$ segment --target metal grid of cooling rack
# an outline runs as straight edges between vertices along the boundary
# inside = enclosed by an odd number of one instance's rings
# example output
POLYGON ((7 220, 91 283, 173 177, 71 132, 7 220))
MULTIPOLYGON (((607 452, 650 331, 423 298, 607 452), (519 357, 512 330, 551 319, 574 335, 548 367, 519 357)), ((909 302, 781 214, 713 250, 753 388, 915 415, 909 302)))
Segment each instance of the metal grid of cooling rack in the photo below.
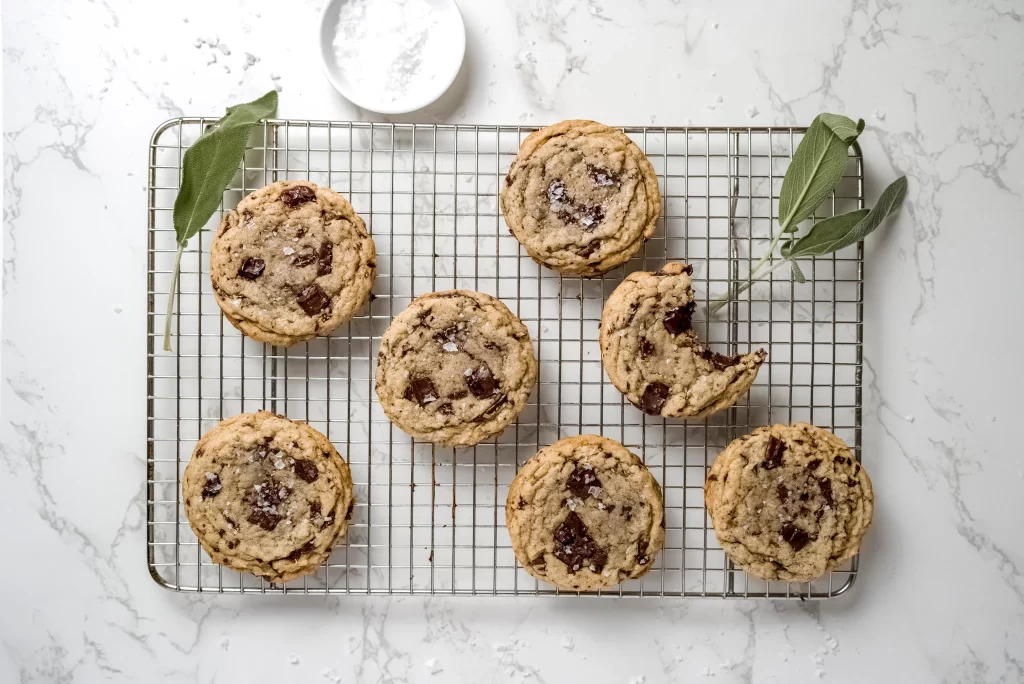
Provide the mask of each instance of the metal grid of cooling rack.
MULTIPOLYGON (((692 263, 698 300, 710 298, 747 273, 770 239, 783 175, 803 128, 625 128, 657 170, 665 203, 656 233, 637 257, 598 280, 564 277, 529 260, 505 227, 497 199, 505 173, 529 127, 418 125, 274 120, 259 128, 220 209, 233 207, 244 194, 275 180, 301 177, 345 194, 368 224, 377 247, 379 272, 371 300, 351 322, 325 337, 284 349, 247 340, 223 320, 209 288, 208 233, 193 238, 183 256, 172 353, 162 352, 162 327, 175 251, 172 213, 183 153, 213 119, 180 118, 157 128, 149 150, 148 265, 148 564, 154 579, 180 592, 539 595, 560 593, 517 567, 504 524, 503 504, 516 469, 542 447, 566 436, 594 432, 619 440, 641 456, 665 489, 666 546, 647 575, 600 594, 609 596, 828 598, 846 591, 856 578, 856 559, 816 582, 807 584, 763 583, 732 567, 717 544, 702 502, 705 471, 726 443, 760 425, 803 420, 831 429, 861 454, 862 246, 805 264, 807 283, 794 283, 785 268, 744 294, 711 321, 695 318, 695 326, 716 350, 733 354, 764 346, 770 355, 751 391, 734 407, 702 421, 686 422, 648 417, 623 400, 603 374, 597 339, 602 304, 626 273, 680 259, 692 263), (197 438, 224 417, 265 408, 308 423, 329 436, 352 466, 357 501, 348 534, 316 574, 279 586, 212 564, 189 528, 180 499, 180 479, 197 438), (529 327, 540 365, 539 384, 517 422, 494 440, 456 451, 413 441, 387 421, 374 395, 372 375, 379 338, 393 317, 418 294, 455 287, 477 289, 500 297, 529 327)), ((863 167, 856 149, 842 183, 819 217, 863 206, 863 167)))

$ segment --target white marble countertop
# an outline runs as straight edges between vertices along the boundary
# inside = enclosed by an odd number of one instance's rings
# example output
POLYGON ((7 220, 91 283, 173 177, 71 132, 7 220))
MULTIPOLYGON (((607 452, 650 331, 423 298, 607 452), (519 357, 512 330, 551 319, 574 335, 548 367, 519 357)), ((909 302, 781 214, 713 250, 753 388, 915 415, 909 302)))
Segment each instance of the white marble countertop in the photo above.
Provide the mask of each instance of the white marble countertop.
POLYGON ((849 594, 823 604, 728 601, 237 597, 178 595, 157 587, 145 565, 145 147, 156 123, 179 114, 219 115, 225 106, 279 88, 281 117, 380 120, 343 102, 320 73, 313 38, 319 0, 7 1, 3 5, 4 165, 3 376, 0 505, 5 517, 0 584, 0 681, 549 682, 717 682, 876 681, 1015 682, 1024 680, 1024 459, 1014 436, 1022 374, 1012 342, 1024 333, 1019 304, 999 294, 1020 286, 1024 228, 1024 4, 1018 1, 889 0, 681 3, 676 0, 461 0, 468 31, 467 62, 454 90, 429 110, 396 121, 543 124, 579 115, 619 124, 806 124, 823 109, 863 117, 869 201, 899 173, 910 176, 909 206, 866 249, 864 457, 877 487, 877 519, 864 548, 859 582, 849 594))

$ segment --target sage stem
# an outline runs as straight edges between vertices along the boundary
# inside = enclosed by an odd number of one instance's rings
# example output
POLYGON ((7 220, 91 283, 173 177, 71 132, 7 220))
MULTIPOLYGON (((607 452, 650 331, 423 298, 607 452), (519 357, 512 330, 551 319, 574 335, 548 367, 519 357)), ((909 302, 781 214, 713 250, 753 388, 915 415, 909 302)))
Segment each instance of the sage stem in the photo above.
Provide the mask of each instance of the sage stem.
POLYGON ((716 313, 733 298, 749 289, 756 281, 761 280, 767 277, 784 265, 788 263, 789 259, 780 259, 771 263, 770 267, 762 274, 758 273, 763 262, 753 269, 750 276, 745 282, 735 285, 731 285, 726 294, 720 296, 714 299, 707 309, 709 318, 716 313))
POLYGON ((180 262, 185 244, 179 243, 175 259, 171 285, 169 291, 167 310, 165 318, 164 343, 164 350, 168 352, 172 351, 170 342, 174 304, 180 273, 180 262))

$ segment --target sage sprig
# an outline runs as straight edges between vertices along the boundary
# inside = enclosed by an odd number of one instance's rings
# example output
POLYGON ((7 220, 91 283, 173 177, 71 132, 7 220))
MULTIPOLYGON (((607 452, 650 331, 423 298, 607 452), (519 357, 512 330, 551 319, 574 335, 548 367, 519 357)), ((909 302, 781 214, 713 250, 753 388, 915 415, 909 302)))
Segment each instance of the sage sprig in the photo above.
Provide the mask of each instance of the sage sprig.
POLYGON ((857 210, 820 221, 814 225, 808 233, 798 239, 784 243, 780 249, 781 257, 791 260, 828 254, 857 243, 879 226, 885 218, 896 210, 901 205, 907 190, 907 180, 905 176, 895 181, 883 191, 874 208, 857 210))
POLYGON ((182 162, 181 185, 174 204, 173 217, 177 246, 165 320, 164 351, 172 351, 170 343, 174 304, 179 282, 181 257, 186 244, 210 219, 222 201, 224 191, 236 173, 243 158, 251 131, 261 120, 272 116, 276 110, 278 95, 275 89, 256 100, 228 108, 224 117, 212 125, 186 150, 182 162))
POLYGON ((832 253, 862 240, 899 208, 906 194, 907 180, 905 176, 898 179, 884 191, 873 209, 860 209, 816 222, 805 235, 797 237, 800 223, 811 216, 821 203, 834 192, 843 177, 848 161, 848 151, 864 128, 864 120, 854 121, 844 116, 824 113, 815 118, 795 152, 783 180, 779 201, 778 227, 764 255, 753 265, 748 281, 731 284, 728 292, 714 299, 708 308, 709 315, 713 315, 729 301, 748 289, 758 280, 765 278, 783 266, 789 263, 793 278, 802 284, 806 279, 797 260, 832 253), (779 258, 775 257, 780 241, 779 258))

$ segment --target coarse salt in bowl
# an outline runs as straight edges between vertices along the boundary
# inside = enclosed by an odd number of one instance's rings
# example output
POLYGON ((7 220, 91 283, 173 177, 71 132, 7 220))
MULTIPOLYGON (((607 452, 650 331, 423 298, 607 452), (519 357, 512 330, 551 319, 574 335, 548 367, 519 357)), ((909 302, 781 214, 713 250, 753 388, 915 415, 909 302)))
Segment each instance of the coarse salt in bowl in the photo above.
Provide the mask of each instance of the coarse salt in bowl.
POLYGON ((328 0, 321 15, 320 48, 325 73, 332 84, 344 97, 359 107, 380 113, 395 114, 415 111, 432 103, 451 86, 461 66, 465 51, 465 29, 462 17, 455 0, 328 0))

